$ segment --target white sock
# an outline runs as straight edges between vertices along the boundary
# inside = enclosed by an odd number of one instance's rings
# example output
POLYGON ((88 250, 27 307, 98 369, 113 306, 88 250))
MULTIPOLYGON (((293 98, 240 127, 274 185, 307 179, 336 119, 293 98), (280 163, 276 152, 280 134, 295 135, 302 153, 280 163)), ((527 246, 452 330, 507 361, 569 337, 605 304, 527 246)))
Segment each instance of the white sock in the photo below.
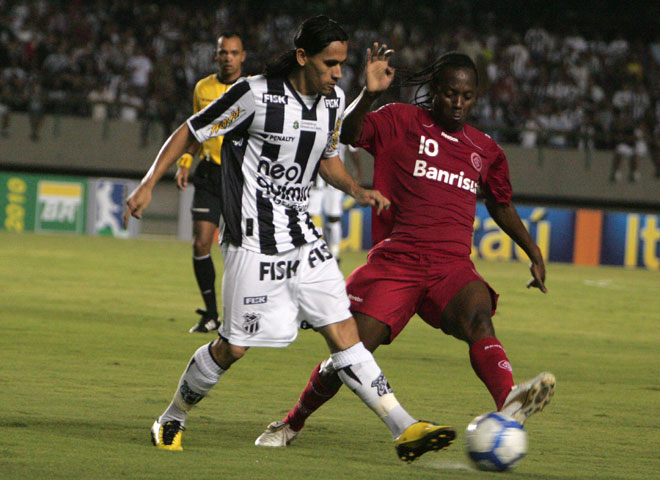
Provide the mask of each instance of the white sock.
POLYGON ((192 357, 186 369, 180 379, 176 392, 172 401, 164 413, 159 418, 159 424, 172 420, 178 420, 183 425, 185 421, 188 411, 204 397, 215 385, 225 372, 215 361, 212 357, 210 351, 210 343, 200 347, 192 357))
POLYGON ((324 225, 325 233, 324 231, 324 236, 329 249, 333 256, 338 259, 340 252, 340 246, 342 230, 341 225, 341 221, 327 221, 324 225))
POLYGON ((372 354, 360 342, 349 348, 331 355, 333 365, 343 383, 359 396, 362 401, 373 410, 388 427, 395 439, 407 428, 416 422, 397 401, 387 380, 382 373, 372 354))

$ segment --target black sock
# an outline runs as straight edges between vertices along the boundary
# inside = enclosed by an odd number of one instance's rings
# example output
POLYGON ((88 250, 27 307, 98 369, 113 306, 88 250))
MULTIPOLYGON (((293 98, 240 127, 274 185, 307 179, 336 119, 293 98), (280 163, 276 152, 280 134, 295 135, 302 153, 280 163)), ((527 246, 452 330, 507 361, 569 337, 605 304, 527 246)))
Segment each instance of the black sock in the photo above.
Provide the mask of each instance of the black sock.
POLYGON ((193 264, 195 276, 206 308, 207 313, 211 316, 218 316, 215 290, 214 285, 216 276, 213 262, 210 255, 208 255, 200 258, 193 257, 193 264))

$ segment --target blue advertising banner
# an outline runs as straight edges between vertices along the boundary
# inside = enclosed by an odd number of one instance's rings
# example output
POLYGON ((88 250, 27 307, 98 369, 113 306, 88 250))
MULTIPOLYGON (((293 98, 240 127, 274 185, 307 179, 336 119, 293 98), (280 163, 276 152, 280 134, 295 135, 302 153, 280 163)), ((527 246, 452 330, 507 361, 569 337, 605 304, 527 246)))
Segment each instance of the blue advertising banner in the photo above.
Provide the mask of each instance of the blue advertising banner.
MULTIPOLYGON (((551 209, 543 207, 517 207, 520 218, 541 250, 544 257, 547 261, 562 262, 572 262, 575 227, 575 212, 567 209, 551 209)), ((513 260, 528 261, 526 254, 499 228, 489 214, 484 204, 479 203, 476 210, 472 254, 472 258, 483 258, 489 260, 513 260)))
POLYGON ((643 267, 653 270, 660 270, 660 216, 647 214, 613 213, 605 213, 602 230, 600 263, 607 265, 621 265, 629 267, 643 267))

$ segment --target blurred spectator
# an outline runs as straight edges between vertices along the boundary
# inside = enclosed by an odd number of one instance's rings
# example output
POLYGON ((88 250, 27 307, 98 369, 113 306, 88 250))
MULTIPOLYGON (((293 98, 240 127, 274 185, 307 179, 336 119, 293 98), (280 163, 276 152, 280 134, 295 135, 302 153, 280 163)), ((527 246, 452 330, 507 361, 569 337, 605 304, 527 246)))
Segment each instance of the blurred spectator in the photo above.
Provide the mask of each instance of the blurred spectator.
POLYGON ((593 151, 596 147, 596 139, 601 133, 598 128, 598 124, 592 111, 585 112, 584 118, 579 127, 578 134, 577 148, 582 151, 593 151))
POLYGON ((642 178, 639 170, 639 165, 642 160, 649 158, 649 148, 648 144, 649 138, 649 132, 645 123, 644 122, 638 123, 636 121, 637 126, 634 131, 634 149, 631 170, 631 176, 630 180, 637 182, 642 178))
POLYGON ((114 92, 101 80, 99 79, 94 87, 87 96, 87 99, 90 105, 91 116, 94 121, 104 121, 110 117, 110 107, 114 104, 116 100, 114 92))
POLYGON ((536 62, 543 62, 549 52, 555 47, 555 39, 538 23, 537 23, 526 32, 524 38, 525 44, 529 46, 531 57, 536 62))
POLYGON ((26 91, 28 102, 28 109, 30 128, 30 139, 35 142, 39 140, 41 128, 44 120, 45 98, 45 93, 40 78, 34 75, 28 80, 26 91))
POLYGON ((143 99, 139 94, 135 86, 128 84, 129 85, 124 85, 118 98, 119 110, 119 119, 128 122, 137 122, 144 107, 144 103, 143 99))
POLYGON ((520 143, 523 148, 536 148, 539 135, 541 130, 541 126, 537 118, 536 110, 532 109, 526 119, 520 135, 520 143))
POLYGON ((615 182, 620 182, 623 178, 623 163, 627 160, 630 164, 630 180, 635 181, 639 180, 639 173, 637 167, 637 157, 635 154, 636 141, 635 136, 635 128, 632 117, 629 110, 621 109, 616 109, 611 128, 614 144, 614 154, 612 168, 610 176, 610 181, 615 182))
POLYGON ((129 76, 129 83, 132 92, 135 92, 138 96, 142 96, 146 94, 148 89, 150 74, 153 68, 153 65, 151 59, 145 55, 141 46, 138 43, 135 47, 135 53, 132 54, 126 64, 126 69, 129 76))
POLYGON ((10 91, 9 86, 0 79, 0 136, 4 138, 9 137, 10 116, 11 112, 10 101, 11 103, 10 91))

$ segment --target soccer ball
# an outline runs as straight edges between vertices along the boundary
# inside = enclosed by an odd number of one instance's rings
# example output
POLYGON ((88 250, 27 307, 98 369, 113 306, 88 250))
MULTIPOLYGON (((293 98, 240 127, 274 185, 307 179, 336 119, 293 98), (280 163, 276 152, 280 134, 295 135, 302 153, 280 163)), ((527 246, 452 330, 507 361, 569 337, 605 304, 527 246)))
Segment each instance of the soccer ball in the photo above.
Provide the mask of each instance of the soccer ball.
POLYGON ((505 471, 513 468, 522 457, 526 454, 528 445, 526 432, 521 424, 509 417, 498 412, 493 412, 476 417, 468 426, 466 432, 466 447, 468 455, 478 469, 484 470, 505 471))

